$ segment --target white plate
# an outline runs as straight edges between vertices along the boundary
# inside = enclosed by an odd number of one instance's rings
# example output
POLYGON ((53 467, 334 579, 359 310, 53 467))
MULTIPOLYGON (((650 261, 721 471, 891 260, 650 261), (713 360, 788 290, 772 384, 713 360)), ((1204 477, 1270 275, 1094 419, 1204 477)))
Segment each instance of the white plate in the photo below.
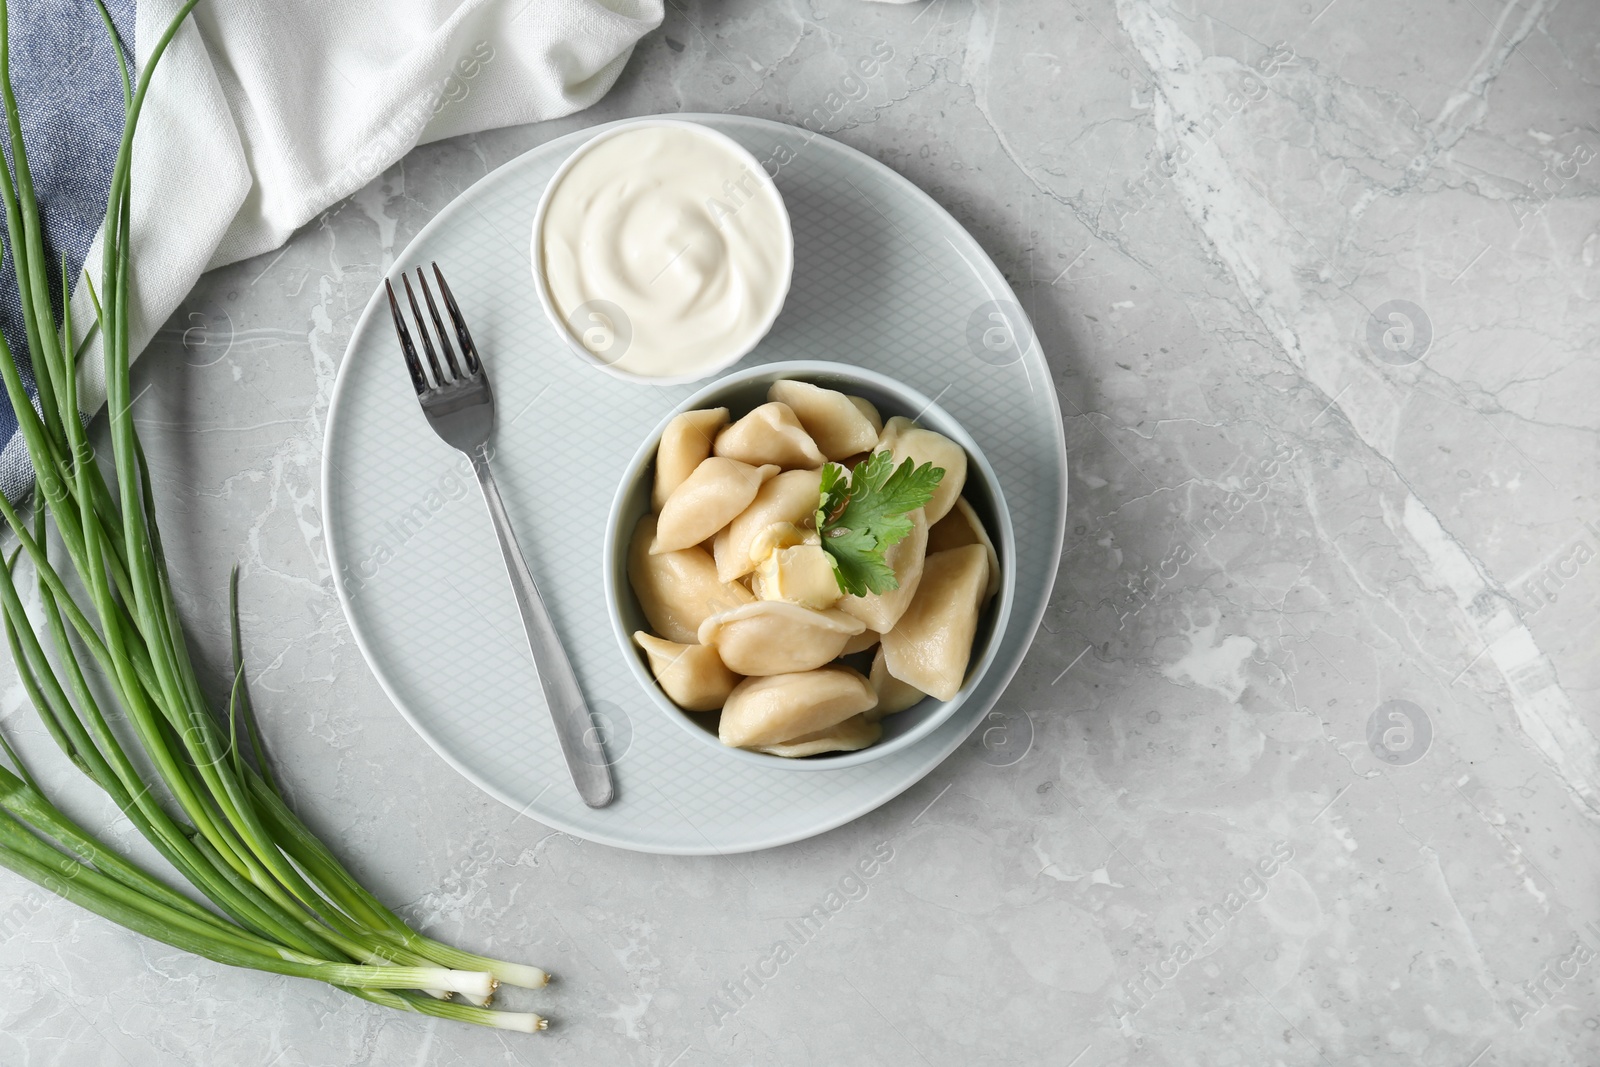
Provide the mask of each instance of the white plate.
POLYGON ((565 135, 505 164, 463 193, 420 232, 397 262, 402 269, 439 261, 468 320, 498 396, 495 470, 528 560, 583 685, 605 726, 619 797, 608 809, 587 809, 572 788, 543 702, 491 527, 465 458, 438 441, 422 420, 379 289, 358 323, 339 372, 324 442, 323 503, 330 558, 355 638, 380 683, 410 724, 452 765, 490 795, 548 825, 597 842, 656 853, 703 854, 756 850, 807 838, 859 817, 913 785, 949 755, 983 718, 1017 669, 1042 618, 1059 559, 1066 505, 1065 441, 1050 374, 1010 288, 971 236, 918 188, 864 154, 801 129, 750 117, 690 115, 744 144, 774 174, 791 216, 796 243, 793 288, 772 333, 739 366, 808 357, 854 363, 888 374, 936 399, 977 441, 999 474, 1015 525, 1017 598, 1002 646, 986 678, 955 716, 912 748, 857 767, 801 774, 746 765, 700 745, 649 705, 611 633, 602 588, 603 534, 615 486, 639 443, 694 386, 659 387, 621 382, 575 359, 546 321, 535 298, 528 257, 530 225, 543 187, 567 154, 596 130, 565 135))

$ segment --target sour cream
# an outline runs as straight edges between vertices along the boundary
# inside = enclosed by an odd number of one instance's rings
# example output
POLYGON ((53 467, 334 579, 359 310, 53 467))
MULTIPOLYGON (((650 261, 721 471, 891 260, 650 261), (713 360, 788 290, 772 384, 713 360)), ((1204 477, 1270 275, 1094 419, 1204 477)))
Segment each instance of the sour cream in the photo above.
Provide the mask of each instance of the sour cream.
POLYGON ((601 135, 583 147, 558 172, 542 200, 533 235, 535 272, 546 309, 573 345, 599 365, 622 376, 666 383, 692 380, 726 367, 748 352, 770 329, 789 289, 794 246, 787 213, 775 186, 755 158, 726 136, 693 123, 654 120, 601 135))

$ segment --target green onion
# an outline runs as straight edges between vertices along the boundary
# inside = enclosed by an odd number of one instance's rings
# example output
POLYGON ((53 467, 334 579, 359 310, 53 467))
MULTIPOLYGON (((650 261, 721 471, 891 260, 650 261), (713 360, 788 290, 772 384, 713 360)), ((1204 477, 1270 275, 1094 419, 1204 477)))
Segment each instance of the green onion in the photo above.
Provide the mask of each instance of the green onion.
MULTIPOLYGON (((9 261, 21 294, 28 351, 39 395, 36 409, 24 391, 16 357, 0 336, 0 374, 36 475, 30 523, 1 495, 0 514, 19 545, 0 565, 0 619, 19 677, 47 732, 71 763, 98 786, 205 903, 178 892, 61 813, 3 736, 0 747, 15 771, 0 766, 0 865, 107 919, 161 942, 225 964, 326 982, 379 1005, 469 1023, 532 1033, 546 1026, 541 1016, 487 1007, 499 983, 538 989, 550 980, 543 970, 458 950, 413 930, 357 881, 286 803, 271 768, 245 683, 238 619, 237 567, 229 583, 233 682, 225 710, 214 709, 202 694, 175 601, 156 517, 156 496, 129 411, 130 163, 134 131, 157 62, 197 0, 188 0, 155 45, 136 81, 104 5, 95 1, 120 63, 126 118, 108 199, 99 292, 85 273, 105 357, 113 478, 101 469, 78 413, 77 342, 69 310, 55 329, 42 230, 10 77, 6 4, 0 0, 0 90, 13 166, 0 168, 9 261), (20 560, 30 564, 44 625, 29 617, 18 585, 20 560), (64 564, 51 558, 52 539, 66 550, 64 564), (136 752, 123 747, 128 733, 138 740, 136 752)), ((64 262, 59 279, 64 296, 69 288, 64 262)))

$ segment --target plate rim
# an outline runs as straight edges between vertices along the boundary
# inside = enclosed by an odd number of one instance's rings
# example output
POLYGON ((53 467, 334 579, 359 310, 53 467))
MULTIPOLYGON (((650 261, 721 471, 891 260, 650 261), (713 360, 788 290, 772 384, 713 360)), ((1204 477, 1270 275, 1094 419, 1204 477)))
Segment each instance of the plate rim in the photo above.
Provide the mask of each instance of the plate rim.
MULTIPOLYGON (((933 773, 972 733, 1012 683, 1033 644, 1050 602, 1063 552, 1069 489, 1066 438, 1053 379, 1045 391, 1053 419, 1056 466, 1062 474, 1061 491, 1054 519, 1056 534, 1050 544, 1047 582, 1036 611, 1013 621, 1021 647, 1010 664, 998 660, 990 666, 996 685, 992 697, 960 708, 977 712, 964 730, 957 730, 921 770, 841 812, 801 829, 727 847, 716 846, 695 821, 677 811, 678 816, 705 841, 705 847, 644 844, 591 828, 579 828, 558 816, 527 813, 533 802, 517 802, 451 753, 420 721, 404 701, 356 621, 352 601, 340 574, 346 564, 334 538, 330 492, 335 466, 330 445, 353 375, 347 373, 355 345, 379 312, 381 288, 376 288, 355 323, 341 356, 324 423, 319 488, 324 543, 335 588, 348 629, 371 675, 407 724, 441 758, 476 788, 513 810, 555 830, 588 841, 642 854, 696 856, 744 854, 788 845, 827 833, 889 803, 933 773)), ((929 209, 967 236, 982 256, 974 271, 991 299, 1007 299, 1029 319, 1030 347, 1036 348, 1048 374, 1050 364, 1031 321, 1003 273, 967 228, 920 186, 880 160, 837 139, 802 127, 762 117, 704 112, 668 112, 661 115, 692 121, 732 122, 807 134, 806 144, 823 139, 886 181, 896 192, 929 209)), ((428 238, 450 218, 450 209, 492 179, 554 143, 572 138, 575 148, 606 128, 648 116, 631 116, 573 130, 549 139, 512 157, 467 186, 435 213, 394 256, 385 278, 416 244, 428 238)), ((937 731, 918 744, 930 744, 937 731)))

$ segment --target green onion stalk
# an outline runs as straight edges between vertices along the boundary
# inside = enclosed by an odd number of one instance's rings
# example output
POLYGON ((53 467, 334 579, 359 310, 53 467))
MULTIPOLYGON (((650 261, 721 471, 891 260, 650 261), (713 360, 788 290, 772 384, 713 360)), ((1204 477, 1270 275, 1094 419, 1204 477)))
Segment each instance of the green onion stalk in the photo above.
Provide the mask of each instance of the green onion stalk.
POLYGON ((202 694, 178 613, 159 531, 149 468, 130 416, 130 160, 135 129, 157 62, 197 0, 188 0, 158 40, 137 79, 102 1, 95 0, 121 70, 126 119, 108 196, 99 290, 85 273, 104 355, 112 470, 109 477, 88 440, 77 402, 77 349, 64 261, 57 277, 66 310, 57 328, 40 219, 10 77, 6 4, 0 0, 0 84, 12 167, 0 169, 9 262, 21 296, 27 348, 38 392, 37 407, 25 393, 16 356, 0 337, 0 373, 35 473, 35 487, 27 519, 1 495, 0 515, 15 534, 17 549, 0 563, 0 622, 22 684, 50 736, 75 767, 93 781, 204 902, 179 893, 62 814, 2 736, 0 745, 15 770, 0 766, 0 866, 132 931, 221 963, 325 982, 376 1004, 438 1017, 513 1030, 543 1030, 541 1016, 488 1007, 499 983, 538 989, 549 981, 544 970, 464 952, 413 930, 355 879, 287 804, 268 761, 246 688, 238 625, 237 568, 229 585, 234 683, 224 708, 215 708, 202 694), (28 615, 19 589, 23 556, 31 569, 41 624, 28 615), (67 558, 51 558, 57 542, 67 558))

